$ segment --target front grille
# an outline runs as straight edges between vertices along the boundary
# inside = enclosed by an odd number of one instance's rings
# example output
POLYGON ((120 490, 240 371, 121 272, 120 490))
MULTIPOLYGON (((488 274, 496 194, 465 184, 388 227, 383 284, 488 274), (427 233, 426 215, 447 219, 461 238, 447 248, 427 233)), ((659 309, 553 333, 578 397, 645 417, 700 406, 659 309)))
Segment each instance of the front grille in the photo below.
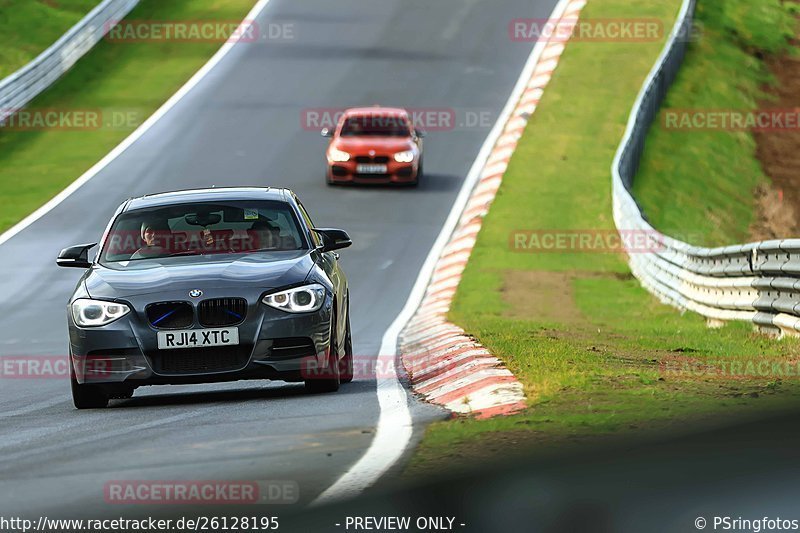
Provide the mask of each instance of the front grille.
POLYGON ((157 350, 149 356, 154 371, 160 374, 196 374, 237 370, 241 369, 247 364, 252 347, 244 345, 233 347, 194 348, 173 350, 157 350))
POLYGON ((216 298, 202 301, 198 307, 198 312, 200 323, 206 327, 217 327, 234 325, 243 322, 246 316, 247 310, 247 301, 242 298, 216 298))
POLYGON ((151 304, 147 306, 145 311, 149 322, 152 326, 161 329, 176 329, 190 327, 194 321, 194 315, 192 307, 188 302, 160 302, 162 303, 151 304))
POLYGON ((295 358, 307 356, 312 356, 316 355, 316 349, 311 339, 304 337, 296 337, 292 338, 282 338, 274 339, 271 352, 271 356, 278 359, 289 358, 295 358))
POLYGON ((357 163, 364 164, 368 164, 372 163, 377 164, 385 164, 389 162, 389 156, 376 156, 372 157, 366 156, 355 156, 355 162, 357 163))

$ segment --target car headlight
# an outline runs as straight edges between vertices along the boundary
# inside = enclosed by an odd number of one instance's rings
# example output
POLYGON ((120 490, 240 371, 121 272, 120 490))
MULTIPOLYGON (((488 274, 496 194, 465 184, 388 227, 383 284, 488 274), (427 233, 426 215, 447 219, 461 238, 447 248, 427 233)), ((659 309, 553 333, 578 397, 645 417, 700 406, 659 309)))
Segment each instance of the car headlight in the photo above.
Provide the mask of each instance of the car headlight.
POLYGON ((324 303, 326 290, 322 285, 317 283, 269 294, 262 299, 263 303, 280 310, 295 313, 311 312, 319 310, 324 303))
POLYGON ((394 158, 396 162, 403 163, 409 163, 413 161, 415 157, 415 153, 412 149, 411 150, 395 153, 394 158))
POLYGON ((71 308, 73 318, 76 324, 81 327, 93 327, 106 325, 120 318, 130 312, 130 308, 125 304, 107 301, 87 299, 78 299, 73 302, 71 308))
POLYGON ((350 160, 350 154, 346 152, 333 148, 329 149, 329 157, 332 161, 337 162, 346 162, 350 160))

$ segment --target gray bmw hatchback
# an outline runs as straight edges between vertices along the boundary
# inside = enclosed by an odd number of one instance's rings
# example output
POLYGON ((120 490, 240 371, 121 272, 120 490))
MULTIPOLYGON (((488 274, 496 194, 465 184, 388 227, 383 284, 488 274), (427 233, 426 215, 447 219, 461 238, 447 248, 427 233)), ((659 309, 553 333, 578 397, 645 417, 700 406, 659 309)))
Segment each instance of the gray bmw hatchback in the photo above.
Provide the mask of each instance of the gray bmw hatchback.
POLYGON ((189 384, 254 379, 301 381, 313 392, 333 392, 352 379, 353 363, 348 284, 335 250, 351 246, 350 237, 343 230, 316 228, 296 195, 287 189, 241 187, 188 190, 150 195, 126 200, 111 219, 93 261, 88 254, 97 242, 65 248, 56 259, 59 266, 86 269, 69 300, 67 312, 69 330, 72 396, 78 409, 105 407, 112 398, 130 398, 139 386, 165 384, 189 384))

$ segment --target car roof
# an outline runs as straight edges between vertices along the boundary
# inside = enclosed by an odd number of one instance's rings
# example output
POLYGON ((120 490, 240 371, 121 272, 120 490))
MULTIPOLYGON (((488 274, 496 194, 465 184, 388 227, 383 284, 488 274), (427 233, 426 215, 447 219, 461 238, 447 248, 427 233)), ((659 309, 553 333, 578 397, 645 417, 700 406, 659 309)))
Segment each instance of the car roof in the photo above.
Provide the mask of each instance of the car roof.
POLYGON ((400 108, 376 106, 369 107, 359 107, 347 109, 344 113, 346 117, 367 115, 374 116, 404 116, 408 115, 407 110, 400 108))
POLYGON ((157 193, 131 198, 127 201, 124 211, 143 208, 166 206, 174 204, 211 201, 248 200, 258 199, 288 202, 294 195, 289 189, 266 187, 217 187, 213 188, 191 189, 157 193))

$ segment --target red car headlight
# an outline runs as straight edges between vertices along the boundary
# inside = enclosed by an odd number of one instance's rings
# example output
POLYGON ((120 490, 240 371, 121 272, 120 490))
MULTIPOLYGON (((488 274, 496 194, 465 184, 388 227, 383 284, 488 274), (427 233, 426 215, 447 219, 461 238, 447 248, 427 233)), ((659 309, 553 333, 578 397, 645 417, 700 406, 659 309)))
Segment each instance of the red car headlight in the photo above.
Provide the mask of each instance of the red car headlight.
POLYGON ((351 157, 349 153, 339 150, 335 148, 331 148, 328 153, 328 157, 331 161, 336 162, 345 162, 349 161, 351 157))

